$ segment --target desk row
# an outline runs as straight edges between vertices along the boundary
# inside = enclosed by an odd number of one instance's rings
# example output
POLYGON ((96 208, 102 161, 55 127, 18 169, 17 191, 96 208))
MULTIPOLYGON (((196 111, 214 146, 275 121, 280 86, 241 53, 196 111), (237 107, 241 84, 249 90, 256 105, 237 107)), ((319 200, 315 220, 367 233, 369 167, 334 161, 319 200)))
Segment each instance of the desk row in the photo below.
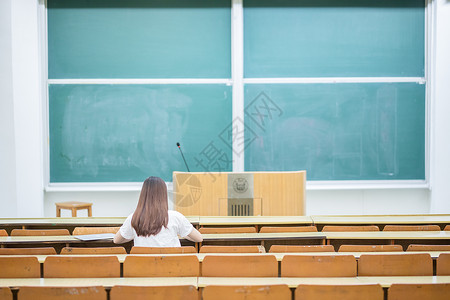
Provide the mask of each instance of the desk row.
MULTIPOLYGON (((319 231, 324 225, 378 225, 382 229, 386 224, 407 225, 417 225, 432 224, 440 225, 442 230, 446 224, 450 224, 450 215, 438 214, 427 214, 423 215, 372 215, 360 216, 356 215, 338 216, 234 216, 187 216, 188 220, 195 226, 259 226, 271 226, 288 225, 292 226, 299 225, 315 225, 319 227, 319 231)), ((73 228, 79 226, 120 226, 125 221, 125 217, 88 217, 66 218, 57 217, 59 218, 0 218, 0 228, 73 228)))
POLYGON ((0 299, 13 300, 12 290, 17 291, 17 300, 30 299, 54 299, 89 300, 142 299, 182 299, 186 300, 211 299, 217 300, 228 299, 242 300, 246 299, 309 300, 339 299, 344 300, 362 299, 379 300, 411 300, 420 299, 447 300, 450 293, 450 276, 445 276, 429 277, 418 277, 381 279, 357 277, 353 278, 336 278, 331 282, 325 278, 311 281, 307 278, 244 278, 194 278, 148 278, 144 279, 126 278, 94 278, 89 280, 81 279, 72 280, 42 279, 38 282, 31 279, 0 280, 0 299), (290 289, 295 289, 293 294, 290 289))
MULTIPOLYGON (((132 247, 129 253, 132 254, 186 254, 201 253, 205 254, 210 253, 267 253, 264 247, 259 245, 239 246, 218 246, 202 245, 199 250, 192 246, 170 247, 132 247)), ((307 253, 318 252, 335 253, 335 249, 333 245, 272 245, 268 253, 307 253)), ((128 254, 127 250, 121 246, 115 246, 111 247, 66 247, 62 248, 59 254, 64 255, 68 255, 72 254, 77 255, 114 254, 128 254)), ((341 245, 338 250, 338 253, 360 252, 396 252, 400 253, 404 251, 401 245, 341 245)), ((0 248, 0 255, 54 255, 58 254, 54 247, 34 247, 30 248, 0 248)), ((450 252, 450 245, 431 245, 413 244, 408 246, 407 253, 416 252, 450 252)))
MULTIPOLYGON (((75 227, 71 233, 68 229, 13 229, 9 232, 5 229, 0 229, 0 236, 50 236, 75 235, 97 234, 106 233, 115 233, 121 228, 117 226, 115 227, 75 227)), ((260 227, 256 226, 236 227, 200 227, 199 230, 201 234, 216 234, 239 233, 277 233, 300 232, 319 232, 318 228, 314 225, 308 226, 268 226, 260 227)), ((362 232, 375 231, 380 231, 380 228, 376 225, 354 225, 350 226, 334 225, 326 225, 321 228, 321 232, 353 232, 358 231, 362 232)), ((385 225, 382 231, 431 231, 438 232, 442 230, 439 225, 385 225)), ((450 225, 446 225, 443 230, 446 231, 450 231, 450 225)))
POLYGON ((200 276, 211 277, 342 277, 369 276, 417 276, 450 275, 450 253, 442 253, 437 257, 435 271, 432 256, 427 253, 397 254, 361 254, 357 258, 353 255, 321 253, 312 255, 303 254, 299 255, 289 254, 228 255, 230 254, 216 255, 191 254, 179 255, 126 255, 68 256, 64 255, 48 256, 0 256, 0 278, 43 278, 116 277, 196 277, 200 276))

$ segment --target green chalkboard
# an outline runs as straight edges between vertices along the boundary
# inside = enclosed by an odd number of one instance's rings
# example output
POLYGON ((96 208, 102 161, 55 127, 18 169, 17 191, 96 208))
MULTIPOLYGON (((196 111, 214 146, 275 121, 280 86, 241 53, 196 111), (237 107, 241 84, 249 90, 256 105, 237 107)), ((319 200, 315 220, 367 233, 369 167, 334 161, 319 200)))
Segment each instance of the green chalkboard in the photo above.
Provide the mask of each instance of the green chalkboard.
POLYGON ((48 0, 48 73, 50 79, 73 78, 231 78, 231 2, 226 0, 150 0, 48 0))
POLYGON ((307 170, 308 180, 425 180, 425 85, 410 83, 343 83, 339 84, 258 84, 245 86, 245 118, 246 130, 245 167, 246 171, 280 171, 307 170))
POLYGON ((244 0, 244 76, 249 78, 258 77, 383 77, 399 76, 404 77, 424 77, 425 21, 425 1, 421 0, 337 0, 244 0))
POLYGON ((50 169, 50 182, 141 182, 150 175, 159 176, 168 181, 172 181, 172 171, 186 171, 185 166, 175 143, 180 142, 191 171, 231 171, 232 166, 231 141, 226 138, 226 133, 231 122, 231 86, 219 85, 50 85, 49 90, 50 169))

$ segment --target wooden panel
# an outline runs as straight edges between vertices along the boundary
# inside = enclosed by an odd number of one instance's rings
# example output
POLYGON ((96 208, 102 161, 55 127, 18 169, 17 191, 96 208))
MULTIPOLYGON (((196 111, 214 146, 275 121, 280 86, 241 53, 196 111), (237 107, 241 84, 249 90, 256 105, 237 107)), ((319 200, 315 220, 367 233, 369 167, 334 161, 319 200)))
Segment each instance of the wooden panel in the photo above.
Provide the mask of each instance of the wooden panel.
MULTIPOLYGON (((185 215, 214 216, 227 215, 226 206, 228 195, 228 172, 214 173, 193 173, 173 172, 173 181, 175 209, 185 215)), ((259 213, 264 216, 290 216, 303 215, 305 211, 304 209, 306 178, 306 171, 299 171, 297 172, 253 172, 254 191, 253 198, 262 200, 254 201, 254 212, 259 213)))
POLYGON ((279 253, 298 252, 335 252, 333 245, 272 245, 270 248, 269 252, 272 253, 279 253))
POLYGON ((123 276, 126 277, 194 277, 199 276, 199 271, 200 265, 197 257, 193 255, 187 256, 127 256, 123 264, 123 276))
POLYGON ((196 215, 205 216, 219 215, 219 198, 227 198, 227 173, 191 173, 173 172, 173 182, 175 211, 176 210, 185 215, 196 215))
POLYGON ((121 228, 119 227, 75 227, 74 232, 73 230, 73 235, 81 235, 94 234, 113 233, 115 234, 121 228))
POLYGON ((276 285, 254 286, 217 286, 211 285, 205 287, 203 291, 203 299, 206 300, 266 300, 264 299, 291 300, 291 291, 287 285, 276 285))
POLYGON ((436 275, 450 275, 450 253, 441 253, 438 258, 436 267, 437 267, 436 271, 436 275))
POLYGON ((0 257, 0 278, 40 278, 40 265, 36 257, 0 257))
POLYGON ((304 205, 306 184, 306 174, 305 170, 300 172, 284 172, 280 173, 274 172, 254 172, 254 198, 262 198, 262 207, 263 215, 271 216, 296 215, 305 215, 304 205))
POLYGON ((77 300, 106 300, 106 292, 104 288, 100 286, 91 286, 89 287, 20 287, 18 295, 18 300, 34 299, 35 300, 58 300, 62 299, 77 300))
POLYGON ((88 254, 86 255, 93 254, 127 254, 127 253, 124 247, 97 247, 93 248, 77 247, 64 247, 61 251, 60 255, 81 254, 88 254))
POLYGON ((116 256, 78 257, 66 256, 49 256, 44 262, 44 277, 49 278, 75 278, 79 277, 84 278, 93 277, 91 278, 101 277, 99 278, 108 277, 120 277, 120 264, 116 256))
POLYGON ((341 226, 327 225, 323 227, 322 231, 325 232, 337 232, 356 231, 379 231, 379 230, 378 226, 373 225, 365 226, 341 226))
POLYGON ((205 227, 201 227, 199 230, 200 233, 205 234, 216 234, 235 233, 256 233, 256 228, 254 227, 205 227))
POLYGON ((335 255, 321 256, 314 256, 286 255, 281 262, 281 276, 284 277, 349 277, 356 276, 357 266, 355 257, 351 255, 345 255, 339 256, 335 255))
POLYGON ((382 287, 379 285, 300 285, 296 288, 295 295, 295 300, 333 300, 337 299, 354 300, 358 300, 362 299, 369 300, 384 300, 384 293, 382 287))
POLYGON ((342 224, 340 225, 349 224, 353 224, 357 225, 362 224, 366 224, 370 225, 375 224, 450 224, 450 215, 446 214, 426 214, 422 215, 354 215, 332 216, 311 216, 315 225, 320 224, 324 225, 329 224, 342 224))
POLYGON ((11 290, 7 287, 0 287, 0 300, 12 300, 13 298, 13 296, 11 290))
POLYGON ((424 254, 397 254, 393 255, 373 254, 361 255, 358 262, 358 276, 429 276, 433 275, 433 266, 430 254, 424 254))
POLYGON ((401 245, 341 245, 339 248, 338 252, 386 252, 399 251, 403 251, 403 249, 401 245))
POLYGON ((66 229, 50 229, 42 230, 34 229, 36 230, 30 229, 13 229, 11 233, 11 236, 57 236, 70 235, 69 231, 66 229))
POLYGON ((450 284, 442 284, 435 283, 431 284, 392 284, 388 291, 388 300, 419 300, 426 299, 441 300, 445 300, 449 299, 450 295, 450 284))
POLYGON ((40 247, 38 248, 0 248, 0 255, 55 255, 57 254, 54 248, 52 247, 40 247))
POLYGON ((172 247, 139 247, 135 246, 131 249, 130 254, 174 254, 193 253, 197 253, 196 249, 192 246, 172 247))
POLYGON ((276 257, 271 255, 264 256, 260 255, 232 256, 221 256, 209 255, 204 257, 202 264, 202 276, 209 277, 278 277, 278 263, 276 257))
POLYGON ((137 300, 143 299, 162 300, 171 299, 178 300, 198 300, 198 290, 193 286, 169 286, 159 287, 131 286, 115 286, 111 288, 110 296, 110 300, 132 299, 137 300))
POLYGON ((265 252, 264 248, 262 248, 262 246, 253 245, 249 245, 251 246, 203 246, 201 247, 199 252, 202 253, 258 253, 265 252))
POLYGON ((450 251, 450 245, 426 245, 416 244, 412 244, 410 245, 409 245, 406 251, 450 251))
POLYGON ((270 233, 289 232, 317 232, 317 227, 315 226, 288 226, 290 227, 285 226, 277 227, 265 226, 261 228, 259 232, 262 233, 270 233))
POLYGON ((386 225, 383 230, 384 231, 440 231, 440 227, 437 225, 386 225))

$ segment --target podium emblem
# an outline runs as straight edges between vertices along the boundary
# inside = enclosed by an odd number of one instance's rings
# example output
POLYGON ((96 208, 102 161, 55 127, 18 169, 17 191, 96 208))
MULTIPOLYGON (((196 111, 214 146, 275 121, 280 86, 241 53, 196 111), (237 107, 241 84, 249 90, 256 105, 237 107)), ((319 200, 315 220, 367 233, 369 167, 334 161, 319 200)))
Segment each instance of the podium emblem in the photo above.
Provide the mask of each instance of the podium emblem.
POLYGON ((233 188, 236 193, 244 193, 248 190, 249 186, 249 185, 248 181, 244 178, 240 177, 242 178, 237 178, 233 181, 232 186, 233 184, 233 188))

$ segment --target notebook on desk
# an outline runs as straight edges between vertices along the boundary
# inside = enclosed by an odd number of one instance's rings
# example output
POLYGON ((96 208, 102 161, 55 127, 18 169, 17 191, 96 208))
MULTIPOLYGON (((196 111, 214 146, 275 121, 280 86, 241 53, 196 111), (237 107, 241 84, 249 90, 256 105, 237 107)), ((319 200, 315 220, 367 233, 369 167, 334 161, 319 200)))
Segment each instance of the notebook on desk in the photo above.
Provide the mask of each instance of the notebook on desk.
POLYGON ((102 240, 109 239, 113 239, 115 235, 116 234, 110 233, 104 233, 102 234, 95 234, 81 235, 77 235, 73 237, 75 238, 83 241, 102 240))

